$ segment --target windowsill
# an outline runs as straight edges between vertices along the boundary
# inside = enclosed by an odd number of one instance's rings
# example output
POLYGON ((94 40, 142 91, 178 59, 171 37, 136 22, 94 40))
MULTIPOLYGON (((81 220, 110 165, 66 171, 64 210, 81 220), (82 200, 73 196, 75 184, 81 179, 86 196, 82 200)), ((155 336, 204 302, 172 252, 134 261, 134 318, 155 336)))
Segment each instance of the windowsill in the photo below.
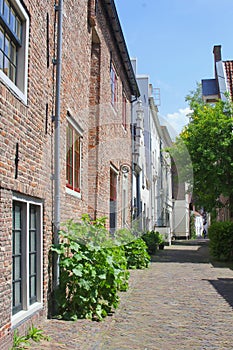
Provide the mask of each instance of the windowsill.
POLYGON ((22 92, 8 77, 9 76, 5 75, 0 69, 0 79, 3 83, 5 85, 9 88, 16 97, 20 99, 26 106, 27 104, 27 95, 22 92))
POLYGON ((42 303, 37 302, 30 306, 28 310, 22 310, 16 314, 12 316, 12 328, 16 327, 19 323, 32 316, 33 314, 42 309, 43 305, 42 303))
POLYGON ((81 193, 79 192, 77 192, 67 187, 66 188, 66 193, 75 197, 79 199, 81 199, 81 193))

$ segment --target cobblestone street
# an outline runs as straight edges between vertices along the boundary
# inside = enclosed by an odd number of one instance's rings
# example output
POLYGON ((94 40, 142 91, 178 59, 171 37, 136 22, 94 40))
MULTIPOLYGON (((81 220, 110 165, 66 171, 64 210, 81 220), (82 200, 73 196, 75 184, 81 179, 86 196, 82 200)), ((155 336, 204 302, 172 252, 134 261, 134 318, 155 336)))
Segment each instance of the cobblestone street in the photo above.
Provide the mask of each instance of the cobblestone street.
POLYGON ((159 252, 153 257, 153 261, 148 269, 131 271, 130 288, 126 293, 122 293, 120 306, 113 315, 108 317, 102 322, 93 322, 86 320, 80 320, 74 323, 54 320, 48 320, 38 327, 43 329, 45 334, 51 336, 51 342, 41 342, 32 349, 49 349, 114 350, 176 350, 233 349, 233 271, 224 265, 218 265, 210 263, 209 258, 207 240, 179 242, 159 252))

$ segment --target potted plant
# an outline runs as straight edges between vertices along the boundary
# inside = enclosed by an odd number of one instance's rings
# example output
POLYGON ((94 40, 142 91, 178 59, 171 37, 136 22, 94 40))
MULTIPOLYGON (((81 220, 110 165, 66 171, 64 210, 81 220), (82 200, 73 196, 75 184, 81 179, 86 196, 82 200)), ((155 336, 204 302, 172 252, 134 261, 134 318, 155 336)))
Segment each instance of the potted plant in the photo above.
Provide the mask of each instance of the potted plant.
POLYGON ((159 234, 159 249, 162 250, 164 249, 165 244, 165 240, 163 235, 161 234, 159 234))

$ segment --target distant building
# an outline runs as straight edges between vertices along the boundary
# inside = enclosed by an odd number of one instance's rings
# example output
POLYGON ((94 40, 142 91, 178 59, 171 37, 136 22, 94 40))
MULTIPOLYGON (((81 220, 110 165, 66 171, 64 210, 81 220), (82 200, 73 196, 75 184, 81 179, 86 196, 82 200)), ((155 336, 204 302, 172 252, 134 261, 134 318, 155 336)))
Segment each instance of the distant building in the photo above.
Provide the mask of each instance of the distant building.
POLYGON ((214 61, 215 77, 212 79, 202 79, 202 95, 205 102, 215 102, 219 99, 226 100, 226 93, 230 94, 231 99, 233 99, 233 60, 229 60, 225 61, 222 60, 221 49, 221 44, 213 47, 214 61))
MULTIPOLYGON (((216 45, 213 49, 214 59, 214 63, 215 77, 212 79, 202 79, 202 96, 204 101, 208 103, 213 103, 220 99, 223 101, 226 101, 227 97, 226 95, 229 94, 231 100, 233 101, 233 60, 225 60, 227 61, 222 60, 221 45, 216 45)), ((221 221, 230 220, 230 214, 228 206, 228 198, 224 197, 225 196, 220 196, 220 200, 224 207, 218 210, 218 214, 217 219, 221 221)))
POLYGON ((180 180, 179 175, 179 166, 178 168, 172 159, 172 173, 173 181, 172 183, 173 187, 172 191, 173 195, 173 228, 172 235, 175 240, 180 238, 185 239, 190 239, 190 201, 191 200, 190 195, 187 184, 180 180))
MULTIPOLYGON (((154 95, 154 90, 148 75, 136 75, 137 81, 140 92, 140 101, 134 101, 132 109, 133 113, 132 122, 134 133, 133 140, 133 197, 134 219, 142 231, 152 230, 155 229, 163 234, 170 243, 173 220, 172 187, 171 159, 165 148, 171 145, 171 139, 166 127, 160 125, 158 114, 158 109, 157 102, 154 95)), ((136 73, 136 59, 132 59, 132 64, 136 73)))

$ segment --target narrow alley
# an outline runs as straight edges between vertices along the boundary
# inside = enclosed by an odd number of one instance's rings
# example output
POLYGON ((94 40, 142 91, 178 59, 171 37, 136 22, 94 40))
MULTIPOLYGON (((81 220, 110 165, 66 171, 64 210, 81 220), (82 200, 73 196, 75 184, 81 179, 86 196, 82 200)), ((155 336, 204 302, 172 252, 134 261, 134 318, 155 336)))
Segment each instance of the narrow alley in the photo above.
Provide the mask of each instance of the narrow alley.
POLYGON ((131 270, 130 287, 127 293, 121 293, 121 302, 119 307, 113 315, 108 317, 102 322, 93 322, 86 320, 80 320, 74 323, 54 320, 47 320, 41 327, 46 335, 52 336, 49 342, 44 341, 32 349, 46 349, 117 350, 176 350, 233 349, 233 271, 224 264, 210 263, 207 239, 198 241, 183 241, 166 248, 153 257, 153 261, 147 270, 131 270))

